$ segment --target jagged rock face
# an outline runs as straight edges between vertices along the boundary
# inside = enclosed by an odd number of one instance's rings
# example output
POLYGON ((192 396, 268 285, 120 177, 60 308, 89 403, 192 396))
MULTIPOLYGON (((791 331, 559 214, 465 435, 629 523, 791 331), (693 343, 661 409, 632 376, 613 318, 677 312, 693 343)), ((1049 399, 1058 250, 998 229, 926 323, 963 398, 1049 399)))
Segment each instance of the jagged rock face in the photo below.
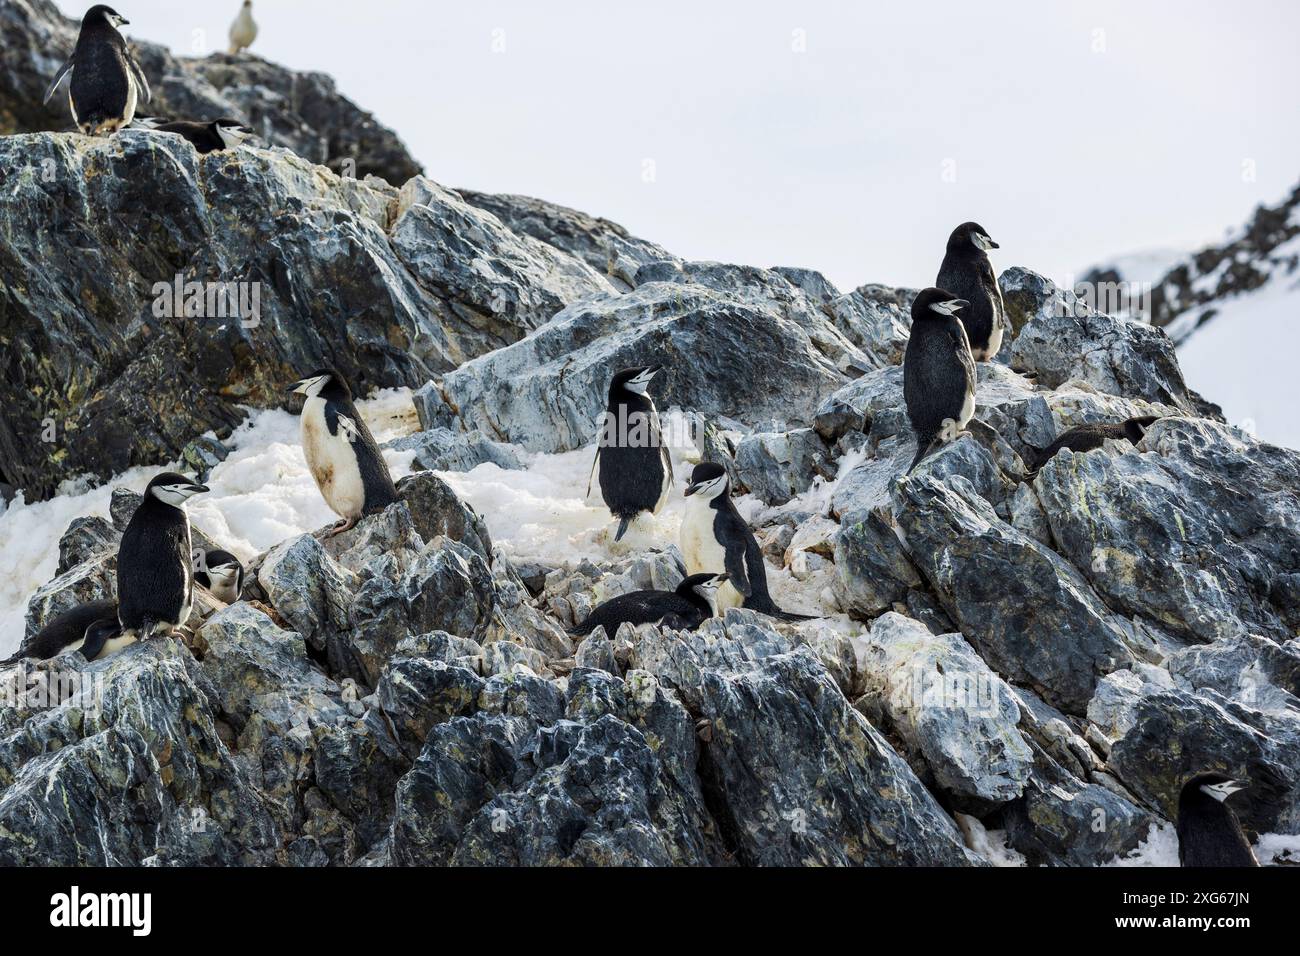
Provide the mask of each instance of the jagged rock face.
MULTIPOLYGON (((205 121, 225 116, 237 118, 259 132, 271 146, 283 146, 309 161, 357 178, 375 175, 397 186, 423 171, 394 133, 336 91, 333 80, 325 74, 295 72, 248 54, 238 56, 176 57, 159 45, 127 37, 152 87, 153 101, 140 105, 139 115, 205 121)), ((65 86, 46 106, 41 102, 49 83, 75 46, 79 23, 62 15, 51 0, 12 0, 0 7, 0 134, 65 130, 72 127, 65 86)))
POLYGON ((672 281, 642 281, 634 291, 621 296, 607 295, 573 304, 525 340, 464 365, 442 379, 442 406, 430 416, 436 426, 456 422, 535 451, 556 452, 584 446, 597 436, 612 373, 636 365, 664 364, 669 370, 654 383, 653 394, 660 409, 676 405, 709 414, 723 414, 749 424, 767 421, 809 423, 821 394, 845 383, 841 364, 860 354, 836 329, 809 306, 800 291, 772 272, 755 278, 752 271, 712 266, 693 271, 685 282, 676 266, 672 281))
POLYGON ((180 138, 129 130, 105 142, 74 135, 17 136, 0 140, 0 175, 12 198, 0 210, 0 330, 16 347, 6 350, 0 447, 5 477, 34 497, 49 495, 61 480, 87 473, 106 478, 132 465, 164 462, 179 455, 191 439, 210 429, 225 434, 243 417, 239 406, 281 404, 285 385, 322 364, 335 366, 361 395, 374 386, 418 385, 476 355, 515 341, 575 298, 612 289, 603 277, 566 253, 509 231, 492 216, 431 185, 399 194, 378 179, 344 180, 285 152, 242 149, 200 157, 180 138), (244 310, 233 319, 225 303, 169 294, 179 274, 186 283, 239 282, 244 310))

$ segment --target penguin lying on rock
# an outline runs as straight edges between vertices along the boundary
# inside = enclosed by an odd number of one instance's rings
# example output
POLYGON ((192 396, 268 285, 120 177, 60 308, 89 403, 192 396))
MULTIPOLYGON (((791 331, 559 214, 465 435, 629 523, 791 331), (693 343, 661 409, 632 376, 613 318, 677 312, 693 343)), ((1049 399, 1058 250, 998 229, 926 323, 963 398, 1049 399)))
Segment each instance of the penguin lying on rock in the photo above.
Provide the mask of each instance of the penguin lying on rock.
POLYGON ((307 464, 327 504, 341 518, 330 531, 331 536, 351 529, 363 515, 382 510, 399 499, 386 463, 371 433, 354 405, 348 383, 332 369, 322 369, 290 386, 288 391, 305 396, 301 417, 301 442, 307 464))
POLYGON ((138 102, 151 100, 150 86, 142 70, 116 27, 130 23, 109 6, 100 4, 92 7, 84 16, 73 54, 56 75, 43 100, 47 105, 63 79, 70 74, 69 102, 74 121, 83 134, 89 135, 111 134, 130 124, 134 117, 138 102))
POLYGON ((255 135, 254 131, 235 120, 223 117, 209 122, 188 121, 184 120, 165 122, 150 121, 146 122, 137 122, 137 126, 156 132, 171 133, 179 135, 191 143, 199 154, 203 154, 226 149, 233 149, 255 135))
POLYGON ((214 550, 203 553, 194 576, 195 582, 206 589, 215 597, 227 604, 232 604, 239 600, 243 587, 245 570, 241 562, 230 552, 222 550, 214 550))
POLYGON ((1121 423, 1079 425, 1064 432, 1045 449, 1029 448, 1024 459, 1028 470, 1026 477, 1031 480, 1059 452, 1065 448, 1078 454, 1102 447, 1107 440, 1126 439, 1135 445, 1141 441, 1150 425, 1159 420, 1159 416, 1143 416, 1129 419, 1121 423))
POLYGON ((904 396, 907 413, 917 440, 916 454, 908 470, 909 475, 929 452, 936 441, 952 442, 961 434, 975 413, 976 370, 966 332, 959 315, 969 306, 968 302, 943 289, 929 288, 919 293, 912 304, 912 325, 904 357, 904 396))
POLYGON ((809 616, 792 614, 777 607, 770 596, 762 553, 753 533, 731 500, 729 479, 723 466, 713 462, 702 462, 695 467, 685 494, 689 500, 680 531, 680 547, 689 573, 696 575, 723 566, 728 577, 719 590, 717 600, 717 614, 729 608, 742 606, 788 621, 812 620, 809 616))
POLYGON ((86 659, 92 661, 106 657, 134 642, 135 638, 122 636, 118 615, 118 601, 110 599, 83 603, 59 615, 47 623, 33 638, 23 651, 1 662, 0 666, 10 665, 25 658, 47 660, 64 653, 80 651, 86 659))
POLYGON ((1235 814, 1225 801, 1246 786, 1220 773, 1207 773, 1195 777, 1184 785, 1180 793, 1176 828, 1179 841, 1179 860, 1182 867, 1255 867, 1259 864, 1235 814))
POLYGON ((597 606, 582 624, 570 629, 568 633, 575 636, 587 635, 602 625, 611 638, 623 622, 635 625, 656 623, 677 630, 694 630, 705 620, 717 614, 717 590, 729 579, 727 574, 702 573, 687 576, 673 592, 658 590, 642 590, 620 595, 597 606))

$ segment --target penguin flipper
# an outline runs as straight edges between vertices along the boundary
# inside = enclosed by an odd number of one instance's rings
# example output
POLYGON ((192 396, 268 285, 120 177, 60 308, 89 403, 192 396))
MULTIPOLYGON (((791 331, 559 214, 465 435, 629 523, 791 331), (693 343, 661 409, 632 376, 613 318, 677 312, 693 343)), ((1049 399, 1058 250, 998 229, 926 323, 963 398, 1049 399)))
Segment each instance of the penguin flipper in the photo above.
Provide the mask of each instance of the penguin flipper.
POLYGON ((94 661, 103 650, 105 645, 109 639, 121 634, 121 626, 115 618, 105 618, 93 623, 87 628, 82 646, 80 650, 83 657, 88 661, 94 661))
POLYGON ((70 58, 60 69, 44 95, 43 101, 43 105, 47 105, 53 96, 63 79, 71 74, 74 66, 75 56, 70 58))
POLYGON ((138 90, 142 95, 143 102, 150 102, 152 97, 150 85, 142 69, 134 56, 128 53, 127 58, 131 73, 136 83, 138 90))
POLYGON ((729 576, 729 583, 746 598, 750 597, 754 591, 746 569, 744 550, 740 548, 728 548, 725 554, 724 569, 729 576))
POLYGON ((589 480, 584 501, 589 500, 593 483, 595 478, 596 468, 599 461, 600 453, 601 449, 598 447, 594 456, 591 471, 589 475, 589 480))
POLYGON ((629 526, 631 519, 623 516, 620 520, 619 526, 614 539, 615 542, 619 541, 625 534, 629 526))

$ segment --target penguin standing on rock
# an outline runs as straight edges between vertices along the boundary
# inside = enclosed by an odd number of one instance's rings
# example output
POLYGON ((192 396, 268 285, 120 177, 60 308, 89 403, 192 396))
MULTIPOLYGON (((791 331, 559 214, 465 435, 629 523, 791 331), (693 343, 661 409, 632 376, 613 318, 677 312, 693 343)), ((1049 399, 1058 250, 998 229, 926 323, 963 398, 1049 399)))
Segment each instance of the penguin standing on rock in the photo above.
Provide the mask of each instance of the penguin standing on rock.
POLYGON ((965 329, 959 316, 968 305, 966 301, 943 289, 931 288, 919 292, 912 306, 912 326, 904 357, 904 395, 907 412, 917 439, 917 452, 908 470, 909 474, 926 455, 936 440, 954 441, 973 417, 975 407, 976 371, 965 329))
POLYGON ((231 25, 229 32, 230 47, 229 54, 236 55, 252 45, 258 34, 258 27, 252 16, 252 0, 243 0, 241 10, 231 25))
POLYGON ((129 23, 109 6, 100 4, 92 7, 84 16, 73 55, 58 72, 46 93, 43 102, 48 104, 62 80, 70 73, 69 100, 74 121, 83 134, 90 135, 111 134, 132 123, 139 101, 148 102, 152 96, 147 79, 116 27, 129 23))
POLYGON ((122 638, 118 615, 118 601, 110 599, 83 603, 59 615, 50 621, 32 638, 23 651, 4 661, 0 661, 0 666, 7 666, 25 658, 46 660, 63 653, 79 651, 90 661, 106 657, 134 641, 131 637, 122 638))
POLYGON ((569 634, 576 636, 588 635, 599 626, 604 626, 607 635, 612 637, 623 622, 635 625, 656 623, 679 630, 695 630, 703 621, 717 614, 717 591, 728 578, 727 574, 702 573, 691 575, 684 579, 673 592, 658 590, 642 590, 620 595, 597 606, 582 624, 569 630, 569 634))
POLYGON ((176 121, 150 125, 146 127, 156 132, 173 133, 181 136, 192 144, 198 153, 205 154, 215 151, 236 148, 255 133, 235 119, 220 118, 207 123, 192 121, 176 121))
POLYGON ((119 549, 117 574, 120 623, 124 634, 143 640, 162 633, 175 634, 186 622, 192 609, 194 576, 190 524, 183 505, 189 498, 210 489, 178 473, 166 472, 155 476, 147 485, 142 501, 124 531, 119 549))
POLYGON ((242 592, 245 573, 242 563, 230 552, 222 550, 214 550, 203 553, 194 575, 195 581, 224 603, 231 604, 238 601, 242 592))
POLYGON ((679 544, 688 572, 695 575, 723 567, 728 575, 718 592, 716 613, 721 614, 728 608, 741 606, 789 621, 808 620, 812 618, 783 611, 776 606, 769 593, 761 550, 753 533, 731 500, 729 479, 723 466, 713 462, 701 462, 693 470, 689 484, 684 493, 688 499, 686 513, 681 524, 679 544))
POLYGON ((1005 309, 1001 293, 987 251, 1000 247, 978 223, 968 222, 957 227, 951 234, 935 285, 939 288, 948 290, 969 303, 962 311, 961 320, 966 330, 972 356, 976 362, 992 360, 1001 349, 1005 322, 1005 309))
POLYGON ((599 484, 603 498, 612 515, 620 520, 614 541, 621 540, 632 521, 645 512, 658 513, 666 501, 674 481, 669 452, 662 439, 659 417, 648 391, 651 381, 662 369, 661 365, 625 369, 615 374, 610 384, 607 409, 594 465, 599 471, 599 484))
POLYGON ((341 519, 330 531, 331 536, 351 529, 363 515, 382 510, 399 499, 396 488, 377 444, 354 405, 348 384, 336 371, 322 369, 290 386, 288 391, 305 396, 301 419, 301 441, 307 464, 327 504, 341 519))
POLYGON ((1255 867, 1259 864, 1235 814, 1224 802, 1234 793, 1246 787, 1218 772, 1198 775, 1184 785, 1180 793, 1176 828, 1179 841, 1179 860, 1182 867, 1255 867))

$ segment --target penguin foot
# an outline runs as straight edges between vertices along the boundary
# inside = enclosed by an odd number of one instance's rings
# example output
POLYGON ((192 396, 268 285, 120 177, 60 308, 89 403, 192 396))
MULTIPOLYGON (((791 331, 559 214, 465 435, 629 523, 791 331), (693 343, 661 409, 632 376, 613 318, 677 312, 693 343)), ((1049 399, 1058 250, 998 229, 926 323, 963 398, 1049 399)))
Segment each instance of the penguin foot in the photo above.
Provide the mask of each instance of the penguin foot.
POLYGON ((342 519, 334 524, 327 532, 325 536, 331 538, 352 529, 357 523, 360 516, 356 517, 342 519))

